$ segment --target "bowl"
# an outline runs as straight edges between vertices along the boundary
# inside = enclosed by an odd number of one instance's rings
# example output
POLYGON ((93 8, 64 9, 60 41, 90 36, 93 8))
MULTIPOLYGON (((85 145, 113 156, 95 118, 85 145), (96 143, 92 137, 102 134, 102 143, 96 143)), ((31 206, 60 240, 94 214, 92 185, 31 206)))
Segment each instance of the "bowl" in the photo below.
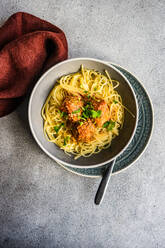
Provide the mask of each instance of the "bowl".
POLYGON ((38 81, 32 91, 29 102, 28 115, 30 128, 35 140, 43 151, 49 156, 56 161, 63 164, 71 167, 84 168, 89 168, 101 166, 113 160, 124 151, 131 141, 135 132, 137 123, 138 115, 138 107, 136 97, 132 88, 130 84, 120 71, 111 65, 102 61, 97 59, 87 58, 75 58, 73 59, 69 59, 54 66, 47 71, 38 81), (100 153, 94 154, 89 157, 81 157, 75 160, 73 155, 69 156, 61 149, 53 143, 47 141, 44 135, 43 128, 43 120, 41 116, 41 110, 44 103, 49 93, 54 86, 57 79, 64 75, 71 73, 77 72, 80 67, 82 63, 86 68, 98 70, 99 72, 108 71, 112 79, 117 79, 120 83, 119 87, 117 89, 118 93, 121 95, 124 105, 134 114, 135 118, 134 118, 126 111, 124 111, 124 123, 123 128, 119 131, 119 135, 113 140, 110 147, 106 149, 103 149, 100 153))

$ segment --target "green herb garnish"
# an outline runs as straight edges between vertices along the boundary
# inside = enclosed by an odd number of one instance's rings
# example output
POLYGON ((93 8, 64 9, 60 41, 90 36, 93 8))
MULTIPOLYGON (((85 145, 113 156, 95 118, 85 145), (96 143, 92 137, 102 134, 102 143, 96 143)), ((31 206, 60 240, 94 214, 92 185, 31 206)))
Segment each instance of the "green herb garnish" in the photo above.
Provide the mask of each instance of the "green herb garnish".
POLYGON ((58 108, 58 112, 60 115, 60 117, 66 117, 67 115, 67 113, 59 110, 58 108))
POLYGON ((90 110, 90 116, 93 118, 99 118, 101 115, 101 110, 96 111, 94 110, 90 110))
POLYGON ((80 108, 76 110, 71 113, 74 114, 80 113, 80 108))
POLYGON ((111 119, 110 121, 108 121, 103 124, 103 128, 107 128, 108 131, 112 130, 115 126, 115 121, 114 123, 111 119))
POLYGON ((64 139, 64 146, 66 146, 68 141, 70 140, 70 136, 66 136, 64 139))
POLYGON ((89 92, 85 90, 84 93, 87 94, 89 92))
POLYGON ((85 118, 81 116, 81 118, 79 119, 86 121, 86 118, 85 118))
POLYGON ((79 123, 80 126, 84 124, 83 123, 85 122, 81 121, 79 123))
POLYGON ((86 110, 82 113, 82 117, 85 118, 85 119, 90 117, 89 111, 87 110, 86 110))
POLYGON ((62 123, 58 126, 55 126, 54 129, 57 134, 58 132, 63 125, 64 127, 64 123, 62 123))
POLYGON ((95 87, 94 90, 95 92, 97 89, 97 87, 95 87))
POLYGON ((103 128, 107 128, 109 126, 110 122, 108 121, 103 124, 103 128))
POLYGON ((67 115, 67 113, 65 112, 61 112, 61 117, 66 117, 67 115))
POLYGON ((101 110, 97 110, 97 111, 94 110, 91 102, 87 102, 87 103, 83 108, 82 107, 83 111, 81 118, 83 119, 84 117, 85 119, 92 118, 97 118, 101 116, 101 110))
POLYGON ((93 106, 91 102, 89 102, 91 101, 87 102, 85 107, 88 107, 93 108, 93 106))
POLYGON ((87 104, 84 109, 84 110, 93 109, 93 107, 89 104, 87 104))
POLYGON ((110 120, 110 123, 108 127, 108 131, 112 130, 115 126, 115 122, 114 122, 110 120))
POLYGON ((119 102, 115 100, 114 100, 113 101, 115 104, 119 102))

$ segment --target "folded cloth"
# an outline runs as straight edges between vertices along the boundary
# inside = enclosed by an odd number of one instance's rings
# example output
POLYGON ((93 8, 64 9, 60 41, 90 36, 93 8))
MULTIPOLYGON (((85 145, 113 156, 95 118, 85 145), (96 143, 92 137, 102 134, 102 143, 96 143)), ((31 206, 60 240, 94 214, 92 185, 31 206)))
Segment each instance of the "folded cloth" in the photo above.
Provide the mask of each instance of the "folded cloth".
POLYGON ((28 13, 18 12, 10 17, 0 29, 0 117, 1 117, 12 112, 21 101, 29 88, 34 84, 36 80, 42 73, 53 65, 63 60, 67 59, 68 49, 66 38, 62 30, 50 23, 28 13))

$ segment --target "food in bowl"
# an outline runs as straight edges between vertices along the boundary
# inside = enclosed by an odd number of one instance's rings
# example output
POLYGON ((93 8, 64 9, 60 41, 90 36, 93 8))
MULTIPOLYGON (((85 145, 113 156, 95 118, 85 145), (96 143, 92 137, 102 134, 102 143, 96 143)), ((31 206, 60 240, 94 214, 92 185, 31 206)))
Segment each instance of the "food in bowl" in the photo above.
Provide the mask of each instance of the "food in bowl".
POLYGON ((119 85, 118 81, 112 79, 105 69, 105 75, 95 70, 84 68, 82 64, 79 71, 75 73, 62 76, 58 80, 47 98, 42 110, 42 115, 44 122, 44 132, 45 136, 49 141, 54 143, 62 149, 68 154, 74 154, 76 159, 82 156, 86 157, 99 152, 103 149, 108 148, 111 144, 111 142, 119 133, 120 128, 122 128, 124 119, 124 107, 122 103, 122 99, 116 89, 119 85))

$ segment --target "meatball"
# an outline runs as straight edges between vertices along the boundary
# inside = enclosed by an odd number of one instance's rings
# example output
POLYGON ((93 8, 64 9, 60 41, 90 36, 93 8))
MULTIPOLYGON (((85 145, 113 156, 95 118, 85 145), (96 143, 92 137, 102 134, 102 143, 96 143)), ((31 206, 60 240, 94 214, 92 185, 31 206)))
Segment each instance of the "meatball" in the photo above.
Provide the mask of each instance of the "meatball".
POLYGON ((69 120, 73 121, 74 122, 78 121, 80 116, 81 116, 82 110, 81 108, 83 107, 83 102, 81 96, 75 96, 71 95, 67 97, 65 98, 67 99, 65 99, 61 108, 61 110, 67 113, 68 113, 69 120))
POLYGON ((98 127, 102 127, 103 124, 110 119, 110 111, 108 106, 104 100, 102 100, 99 102, 93 101, 93 106, 95 110, 101 110, 101 115, 100 117, 95 119, 96 123, 98 127))
POLYGON ((77 128, 78 134, 78 140, 85 142, 88 142, 92 139, 95 132, 95 126, 89 118, 88 120, 83 123, 83 124, 78 126, 77 128))

